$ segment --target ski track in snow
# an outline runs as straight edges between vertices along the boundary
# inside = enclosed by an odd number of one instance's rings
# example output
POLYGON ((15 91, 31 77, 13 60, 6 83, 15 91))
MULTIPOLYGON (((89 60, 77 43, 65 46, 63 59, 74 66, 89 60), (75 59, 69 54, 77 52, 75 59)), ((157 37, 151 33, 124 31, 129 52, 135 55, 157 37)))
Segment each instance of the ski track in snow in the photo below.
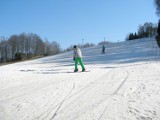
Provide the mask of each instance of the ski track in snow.
POLYGON ((65 53, 58 55, 26 62, 17 63, 10 65, 0 66, 0 120, 160 120, 160 59, 159 55, 160 51, 156 44, 155 40, 152 38, 142 40, 118 43, 106 45, 106 54, 101 55, 101 46, 94 47, 85 49, 84 56, 84 62, 87 69, 91 69, 91 72, 68 73, 69 71, 73 71, 74 67, 73 60, 71 62, 72 52, 65 53))

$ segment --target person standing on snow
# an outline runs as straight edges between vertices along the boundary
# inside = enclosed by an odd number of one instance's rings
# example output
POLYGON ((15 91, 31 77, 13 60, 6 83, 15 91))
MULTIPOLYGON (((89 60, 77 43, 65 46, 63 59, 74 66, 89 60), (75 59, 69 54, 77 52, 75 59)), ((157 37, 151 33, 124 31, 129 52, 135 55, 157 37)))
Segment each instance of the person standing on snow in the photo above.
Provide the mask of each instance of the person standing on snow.
POLYGON ((102 54, 106 53, 105 52, 105 46, 103 44, 102 49, 102 54))
POLYGON ((73 49, 74 47, 73 57, 74 62, 75 60, 75 68, 74 72, 77 72, 78 70, 78 64, 79 62, 82 68, 82 72, 86 71, 85 70, 84 63, 83 65, 82 58, 82 54, 80 48, 78 46, 74 45, 73 49))

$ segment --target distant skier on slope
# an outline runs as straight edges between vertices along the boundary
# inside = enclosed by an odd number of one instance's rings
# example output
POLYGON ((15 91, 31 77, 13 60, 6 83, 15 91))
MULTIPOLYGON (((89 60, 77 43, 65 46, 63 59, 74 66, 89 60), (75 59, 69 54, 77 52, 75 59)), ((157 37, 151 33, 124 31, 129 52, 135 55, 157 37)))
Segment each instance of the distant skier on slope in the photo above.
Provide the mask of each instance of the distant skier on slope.
POLYGON ((83 65, 82 58, 82 54, 80 48, 78 46, 74 45, 73 49, 74 47, 73 57, 74 62, 75 60, 75 68, 74 72, 78 72, 78 64, 79 62, 82 68, 82 72, 86 71, 85 70, 84 63, 83 65))
POLYGON ((102 49, 102 54, 106 53, 105 52, 105 46, 103 44, 102 49))

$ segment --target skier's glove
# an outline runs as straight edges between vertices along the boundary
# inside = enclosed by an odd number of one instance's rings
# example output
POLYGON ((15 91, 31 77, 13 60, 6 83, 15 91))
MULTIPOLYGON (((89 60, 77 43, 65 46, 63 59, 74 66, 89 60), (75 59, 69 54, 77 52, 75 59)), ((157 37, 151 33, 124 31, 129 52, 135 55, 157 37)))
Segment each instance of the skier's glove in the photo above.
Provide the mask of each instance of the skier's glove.
POLYGON ((75 57, 73 59, 75 62, 75 57))

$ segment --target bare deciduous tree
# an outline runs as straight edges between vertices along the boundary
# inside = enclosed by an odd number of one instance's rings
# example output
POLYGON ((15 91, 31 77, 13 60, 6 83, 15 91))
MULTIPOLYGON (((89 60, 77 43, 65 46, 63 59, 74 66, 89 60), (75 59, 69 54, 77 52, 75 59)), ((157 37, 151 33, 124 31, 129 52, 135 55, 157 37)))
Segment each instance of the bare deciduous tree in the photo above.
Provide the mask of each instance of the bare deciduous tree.
POLYGON ((8 46, 7 42, 4 37, 1 37, 0 44, 0 52, 1 58, 1 62, 6 62, 7 60, 8 53, 9 49, 8 51, 8 46))
POLYGON ((17 52, 18 45, 18 41, 17 43, 18 38, 17 35, 13 35, 9 38, 8 43, 11 47, 12 55, 12 59, 13 61, 15 57, 15 53, 17 52))

